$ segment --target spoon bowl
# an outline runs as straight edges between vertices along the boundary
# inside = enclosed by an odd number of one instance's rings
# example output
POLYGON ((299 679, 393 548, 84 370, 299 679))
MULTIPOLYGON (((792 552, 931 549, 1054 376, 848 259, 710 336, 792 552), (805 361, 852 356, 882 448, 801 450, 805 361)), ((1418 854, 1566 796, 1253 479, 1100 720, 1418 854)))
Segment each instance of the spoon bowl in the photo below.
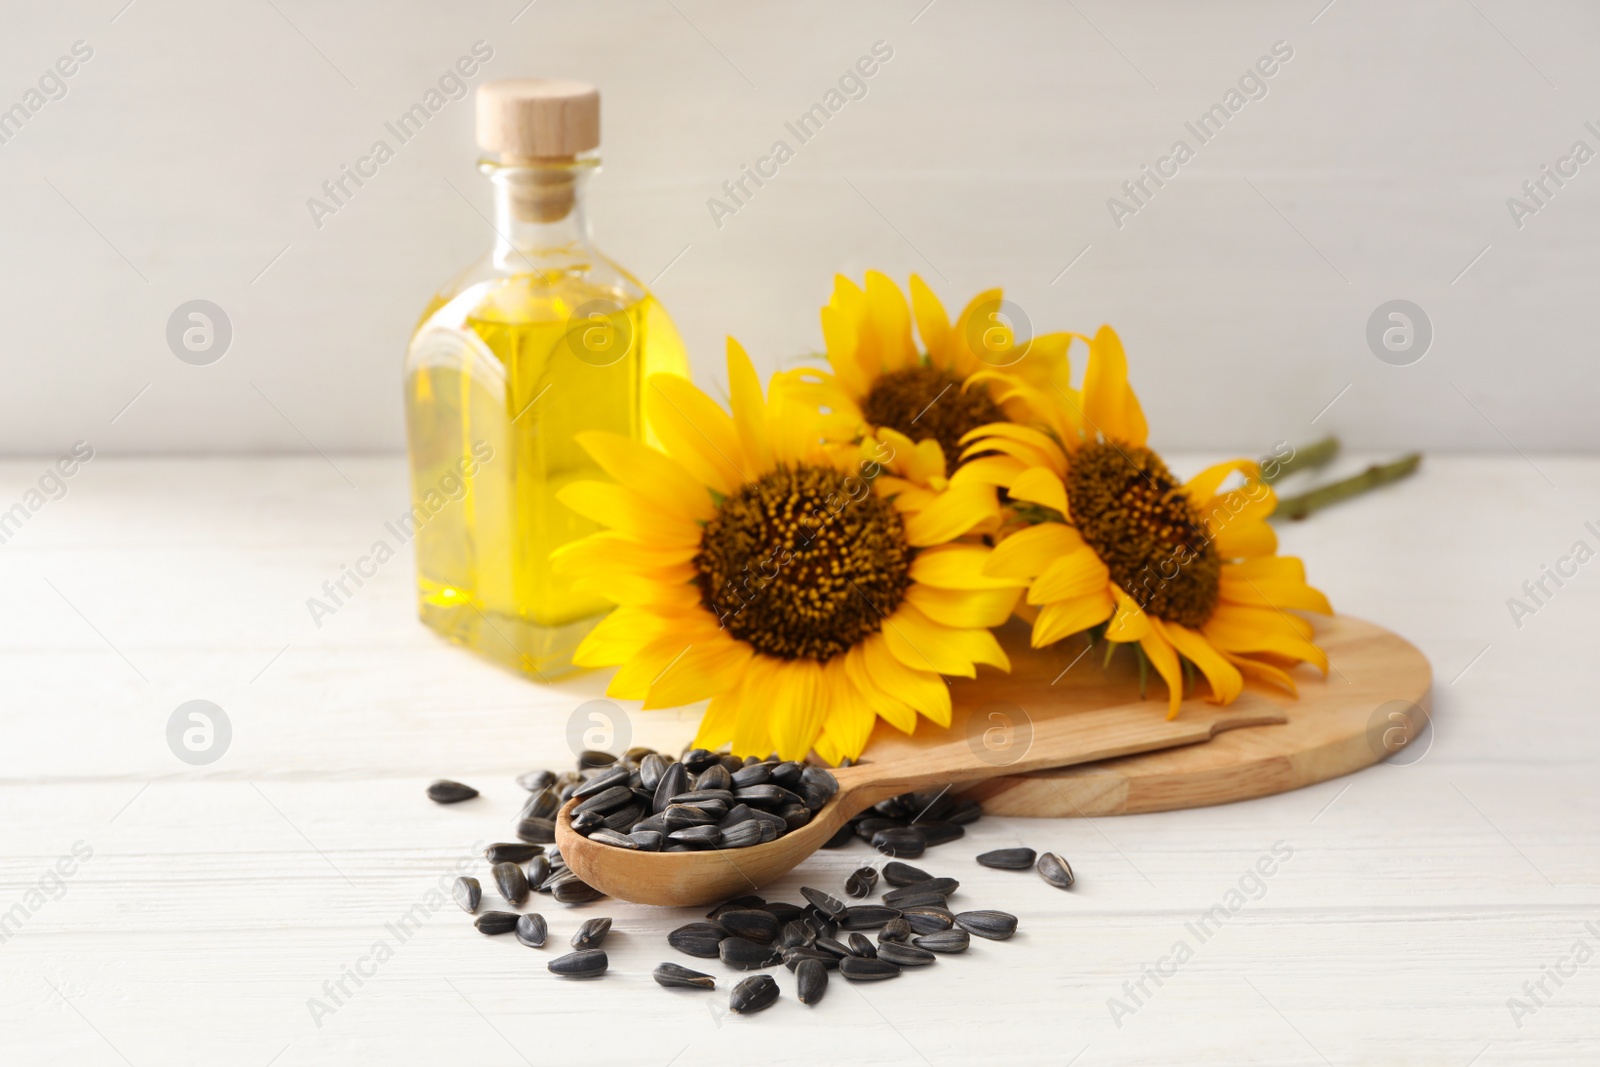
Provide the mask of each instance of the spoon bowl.
POLYGON ((936 742, 907 757, 833 770, 840 789, 806 824, 769 842, 744 848, 672 852, 637 851, 589 840, 572 829, 571 814, 579 800, 569 800, 556 818, 556 843, 568 867, 584 882, 613 897, 641 903, 674 906, 706 905, 749 893, 787 873, 824 844, 855 815, 874 804, 904 793, 1204 742, 1226 729, 1284 723, 1287 717, 1269 705, 1233 710, 1186 702, 1182 718, 1168 721, 1144 701, 1050 718, 1022 729, 1008 721, 1004 729, 985 725, 992 717, 955 724, 936 742))

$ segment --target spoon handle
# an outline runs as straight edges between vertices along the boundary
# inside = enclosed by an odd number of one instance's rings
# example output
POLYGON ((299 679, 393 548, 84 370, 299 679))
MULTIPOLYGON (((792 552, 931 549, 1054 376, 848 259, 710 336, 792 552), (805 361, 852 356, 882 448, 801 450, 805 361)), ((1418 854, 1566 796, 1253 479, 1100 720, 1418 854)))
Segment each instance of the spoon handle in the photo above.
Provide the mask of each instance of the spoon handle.
POLYGON ((1168 720, 1144 702, 1048 718, 1036 723, 1016 709, 968 719, 964 731, 950 731, 956 736, 883 763, 868 762, 834 772, 840 784, 841 806, 853 814, 889 797, 952 783, 959 784, 1205 742, 1221 731, 1242 727, 1286 723, 1286 717, 1279 712, 1186 706, 1181 719, 1168 720))

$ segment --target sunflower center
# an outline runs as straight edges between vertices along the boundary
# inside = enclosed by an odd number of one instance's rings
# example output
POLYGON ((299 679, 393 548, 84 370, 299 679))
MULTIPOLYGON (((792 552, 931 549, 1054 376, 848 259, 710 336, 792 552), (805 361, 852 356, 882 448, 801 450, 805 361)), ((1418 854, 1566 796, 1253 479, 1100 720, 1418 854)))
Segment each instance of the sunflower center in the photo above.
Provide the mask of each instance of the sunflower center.
POLYGON ((882 620, 897 608, 909 584, 910 553, 898 513, 861 478, 824 467, 802 465, 774 470, 728 496, 705 527, 695 564, 702 602, 732 634, 760 652, 777 658, 827 660, 881 629, 882 620))
POLYGON ((1194 628, 1208 621, 1218 601, 1221 560, 1199 513, 1161 459, 1149 449, 1098 443, 1081 448, 1072 459, 1066 481, 1071 517, 1084 539, 1109 568, 1111 578, 1146 611, 1158 618, 1194 628))
POLYGON ((938 441, 944 454, 947 472, 955 471, 962 449, 960 438, 968 432, 989 423, 1005 421, 1005 415, 983 386, 963 389, 959 378, 944 369, 919 365, 890 372, 881 376, 869 392, 863 404, 863 414, 872 424, 893 429, 916 441, 931 437, 938 441))

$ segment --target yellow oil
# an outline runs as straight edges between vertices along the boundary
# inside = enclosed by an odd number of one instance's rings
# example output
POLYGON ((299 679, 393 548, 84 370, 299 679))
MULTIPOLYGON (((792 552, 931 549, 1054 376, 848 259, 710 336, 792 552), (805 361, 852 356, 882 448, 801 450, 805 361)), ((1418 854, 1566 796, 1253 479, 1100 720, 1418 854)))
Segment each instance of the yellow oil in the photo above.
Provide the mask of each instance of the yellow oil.
POLYGON ((494 278, 431 304, 414 335, 407 361, 406 398, 420 614, 424 622, 451 639, 536 677, 552 678, 571 669, 572 650, 611 605, 593 594, 578 592, 549 566, 551 551, 597 528, 555 499, 560 488, 574 481, 607 478, 573 438, 582 431, 603 430, 643 439, 641 397, 647 375, 664 372, 687 374, 686 354, 671 320, 652 297, 628 298, 585 281, 580 270, 494 278))

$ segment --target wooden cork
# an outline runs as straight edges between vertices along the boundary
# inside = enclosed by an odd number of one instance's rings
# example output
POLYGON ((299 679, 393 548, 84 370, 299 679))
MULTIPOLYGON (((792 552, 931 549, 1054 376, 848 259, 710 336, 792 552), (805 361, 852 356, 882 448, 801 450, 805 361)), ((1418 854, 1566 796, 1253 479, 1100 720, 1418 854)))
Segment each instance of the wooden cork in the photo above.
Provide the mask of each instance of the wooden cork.
POLYGON ((599 90, 586 83, 555 79, 528 78, 491 81, 478 86, 476 98, 476 133, 478 145, 487 152, 497 153, 508 162, 569 159, 599 146, 599 90))

